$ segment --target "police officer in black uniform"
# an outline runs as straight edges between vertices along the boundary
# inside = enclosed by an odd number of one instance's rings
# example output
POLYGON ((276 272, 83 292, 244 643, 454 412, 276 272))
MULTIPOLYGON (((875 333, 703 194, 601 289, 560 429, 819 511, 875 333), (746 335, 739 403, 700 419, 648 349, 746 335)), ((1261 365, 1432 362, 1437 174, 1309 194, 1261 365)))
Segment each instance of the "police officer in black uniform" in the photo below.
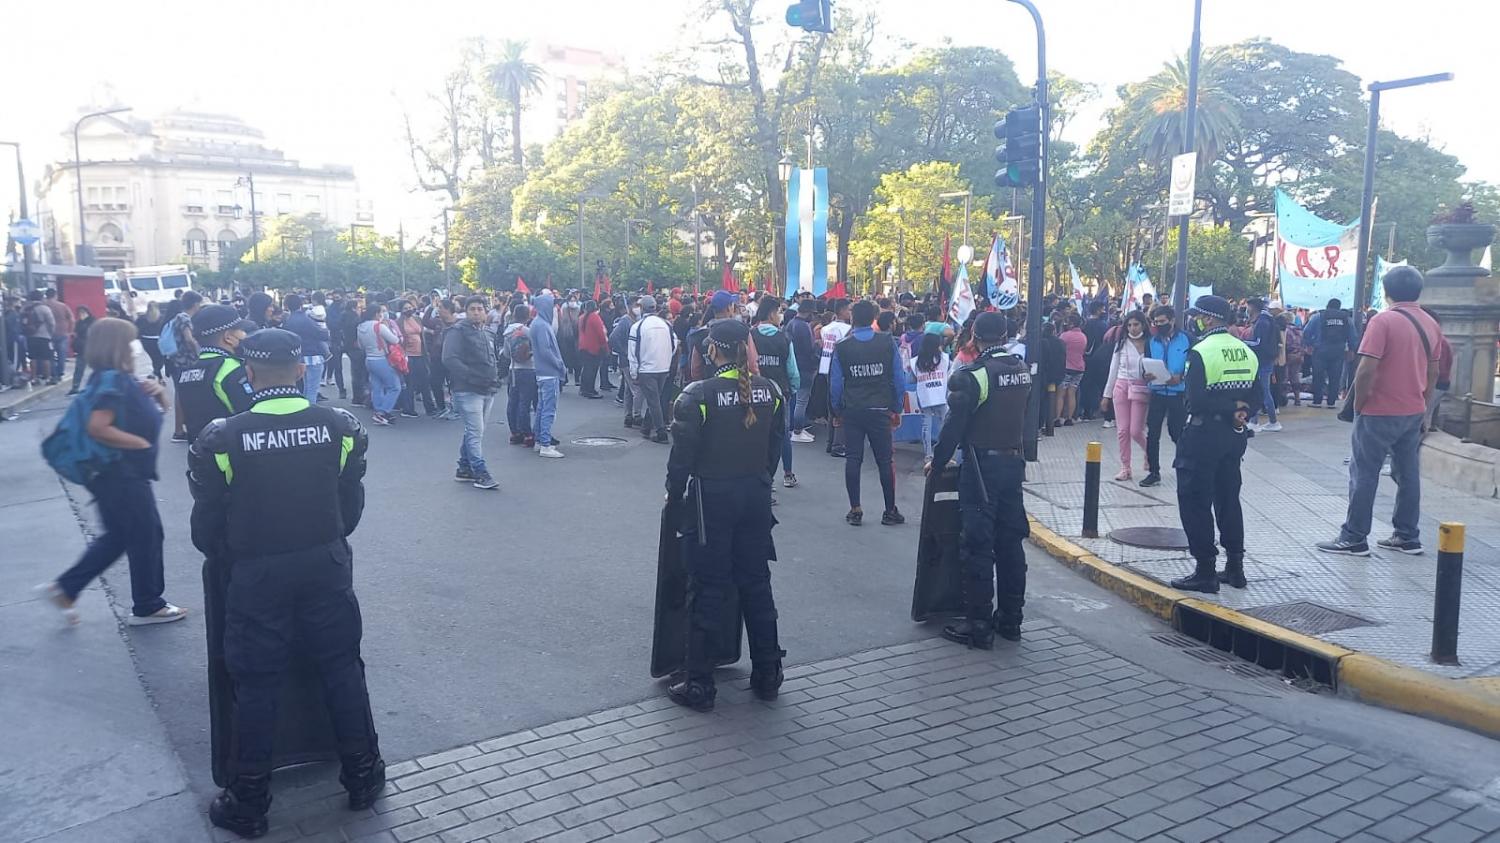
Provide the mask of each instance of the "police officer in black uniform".
POLYGON ((1023 433, 1032 377, 1024 359, 1006 350, 1007 318, 997 312, 982 313, 974 322, 974 337, 983 350, 975 361, 951 374, 948 385, 948 415, 926 471, 942 470, 961 445, 965 453, 959 476, 959 500, 961 519, 960 559, 965 569, 965 593, 969 617, 944 628, 942 636, 973 648, 992 649, 995 633, 1008 640, 1020 641, 1027 568, 1022 541, 1029 535, 1029 524, 1023 501, 1022 482, 1024 478, 1023 433), (991 596, 995 596, 995 612, 991 614, 991 596))
POLYGON ((686 647, 685 677, 668 688, 673 701, 699 711, 712 710, 716 695, 711 654, 728 649, 715 640, 728 625, 722 621, 729 586, 737 587, 752 661, 751 688, 760 699, 774 700, 782 683, 782 651, 778 645, 777 614, 771 587, 769 561, 776 557, 772 539, 771 486, 783 445, 786 412, 780 388, 771 380, 748 373, 749 328, 741 321, 726 318, 713 324, 708 337, 708 361, 714 368, 712 377, 689 384, 674 404, 673 439, 666 480, 668 504, 681 509, 685 550, 693 589, 686 647))
POLYGON ((1345 363, 1358 345, 1352 339, 1354 335, 1353 318, 1349 311, 1342 309, 1340 299, 1332 298, 1327 303, 1326 308, 1312 317, 1303 336, 1312 338, 1312 407, 1317 408, 1326 394, 1326 408, 1334 409, 1345 381, 1345 363))
POLYGON ((304 372, 298 335, 281 329, 265 329, 246 338, 240 346, 254 391, 251 410, 215 420, 202 430, 190 451, 190 482, 194 498, 191 525, 194 544, 209 557, 230 561, 222 647, 235 690, 230 784, 210 805, 211 822, 248 838, 265 834, 280 683, 294 642, 317 664, 342 763, 342 781, 352 810, 368 808, 384 787, 385 772, 370 711, 360 648, 362 620, 352 586, 352 552, 347 541, 363 512, 366 434, 349 412, 310 404, 295 385, 304 372))
POLYGON ((1177 472, 1177 491, 1181 522, 1197 567, 1192 575, 1170 581, 1174 588, 1217 594, 1220 583, 1243 589, 1247 584, 1244 574, 1245 534, 1240 498, 1242 461, 1251 432, 1247 428, 1247 420, 1255 412, 1259 396, 1256 356, 1246 344, 1228 332, 1227 326, 1235 316, 1229 301, 1212 294, 1199 297, 1189 312, 1194 318, 1200 339, 1189 352, 1185 374, 1188 421, 1179 440, 1174 466, 1177 472), (1227 559, 1225 571, 1216 571, 1215 520, 1227 559))
POLYGON ((250 408, 252 389, 236 350, 249 331, 255 330, 254 324, 243 318, 234 308, 223 305, 203 306, 192 318, 191 325, 200 347, 198 358, 194 363, 178 370, 175 377, 176 399, 182 408, 189 443, 193 440, 210 421, 243 412, 250 408))

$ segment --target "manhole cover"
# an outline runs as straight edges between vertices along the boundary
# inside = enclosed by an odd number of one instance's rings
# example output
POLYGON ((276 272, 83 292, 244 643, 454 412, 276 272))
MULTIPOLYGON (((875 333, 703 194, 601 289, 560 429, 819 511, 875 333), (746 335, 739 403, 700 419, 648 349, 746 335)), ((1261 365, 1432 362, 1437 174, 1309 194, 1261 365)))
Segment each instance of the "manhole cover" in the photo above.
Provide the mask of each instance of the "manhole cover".
POLYGON ((611 447, 626 444, 626 440, 620 437, 606 436, 593 436, 589 437, 582 437, 571 440, 573 445, 589 447, 611 447))
POLYGON ((1288 603, 1245 609, 1244 613, 1260 619, 1304 634, 1315 635, 1351 628, 1376 625, 1375 621, 1308 601, 1296 601, 1288 603))
POLYGON ((1131 527, 1117 529, 1108 534, 1109 538, 1118 543, 1138 547, 1158 549, 1181 550, 1188 548, 1187 538, 1181 529, 1169 527, 1151 527, 1131 527))

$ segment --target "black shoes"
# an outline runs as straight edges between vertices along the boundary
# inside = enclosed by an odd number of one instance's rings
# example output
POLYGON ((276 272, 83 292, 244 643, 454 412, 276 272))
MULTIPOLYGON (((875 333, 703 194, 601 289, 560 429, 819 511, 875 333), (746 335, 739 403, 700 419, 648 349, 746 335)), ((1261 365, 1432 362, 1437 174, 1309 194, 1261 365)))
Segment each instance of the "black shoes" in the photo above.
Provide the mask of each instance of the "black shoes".
POLYGON ((471 469, 467 467, 460 467, 455 470, 454 480, 457 482, 473 482, 476 478, 471 469))
POLYGON ((1219 590, 1219 577, 1212 559, 1206 564, 1198 563, 1194 573, 1189 576, 1169 581, 1170 586, 1177 589, 1212 594, 1217 594, 1219 590))
POLYGON ((861 510, 850 509, 852 510, 846 514, 846 523, 852 526, 861 526, 863 514, 861 510))
POLYGON ((665 430, 659 429, 653 437, 652 442, 659 444, 669 444, 669 437, 665 430))
POLYGON ((904 524, 906 520, 896 507, 883 512, 881 520, 881 524, 887 526, 904 524))
POLYGON ((756 697, 764 701, 775 701, 779 695, 779 689, 785 680, 781 660, 771 662, 754 662, 750 679, 750 688, 756 697))
POLYGON ((1021 619, 1018 612, 1016 616, 1007 615, 998 610, 992 615, 992 625, 996 634, 1007 641, 1017 642, 1021 640, 1021 619))
POLYGON ((675 703, 699 712, 713 711, 716 695, 716 688, 711 684, 691 679, 685 679, 668 687, 668 695, 675 703))
POLYGON ((369 808, 384 790, 386 783, 386 768, 383 760, 377 752, 345 757, 339 780, 348 793, 348 808, 357 811, 369 808))
POLYGON ((1140 487, 1153 487, 1159 485, 1162 479, 1160 474, 1157 472, 1150 472, 1139 484, 1140 487))
POLYGON ((213 825, 230 831, 243 838, 259 838, 268 832, 267 814, 272 800, 269 791, 270 775, 238 776, 211 802, 208 814, 213 825))
POLYGON ((1231 560, 1227 560, 1225 569, 1217 573, 1218 583, 1238 589, 1245 589, 1247 585, 1247 580, 1244 574, 1243 565, 1243 560, 1231 560))
POLYGON ((972 649, 992 650, 993 646, 995 631, 989 619, 979 620, 963 619, 954 624, 947 625, 943 629, 941 634, 943 638, 965 645, 972 649))
POLYGON ((641 422, 635 415, 627 415, 624 420, 624 427, 629 428, 635 428, 641 422))

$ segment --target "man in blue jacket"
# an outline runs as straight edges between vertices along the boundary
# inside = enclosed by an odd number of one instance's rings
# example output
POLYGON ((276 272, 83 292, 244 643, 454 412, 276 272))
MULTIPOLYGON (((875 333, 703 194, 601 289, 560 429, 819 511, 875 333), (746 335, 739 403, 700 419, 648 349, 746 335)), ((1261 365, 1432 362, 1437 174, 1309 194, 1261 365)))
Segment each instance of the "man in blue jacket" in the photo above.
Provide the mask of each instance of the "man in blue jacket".
POLYGON ((552 426, 555 421, 559 391, 566 369, 553 325, 555 304, 555 298, 548 293, 536 297, 533 302, 535 313, 528 330, 536 373, 538 394, 537 400, 536 445, 538 455, 547 458, 564 458, 564 454, 556 448, 552 433, 552 426))
POLYGON ((283 325, 285 329, 298 335, 301 341, 302 361, 306 368, 303 385, 303 393, 309 402, 315 403, 323 399, 318 393, 329 351, 330 334, 327 328, 313 319, 304 308, 303 298, 296 294, 290 294, 282 301, 287 312, 283 325))
POLYGON ((906 521, 896 506, 892 456, 893 446, 892 431, 900 422, 905 380, 899 347, 890 334, 877 332, 872 327, 877 314, 876 304, 861 300, 852 307, 852 329, 849 335, 835 346, 830 367, 832 405, 838 409, 844 427, 846 452, 845 479, 850 506, 845 522, 859 527, 863 516, 860 500, 860 475, 866 438, 876 459, 885 507, 881 521, 882 525, 898 525, 906 521))
POLYGON ((1261 398, 1261 404, 1268 416, 1269 424, 1256 426, 1259 411, 1249 419, 1250 427, 1257 432, 1278 432, 1283 429, 1277 420, 1277 411, 1271 387, 1271 382, 1281 348, 1282 337, 1281 330, 1274 319, 1267 313, 1265 300, 1257 297, 1247 301, 1248 312, 1253 328, 1253 335, 1246 343, 1255 353, 1258 364, 1257 380, 1261 398))
POLYGON ((1161 483, 1160 444, 1163 420, 1173 442, 1177 443, 1186 424, 1187 412, 1184 400, 1186 386, 1183 381, 1191 342, 1186 334, 1175 328, 1175 311, 1171 306, 1161 305, 1152 312, 1153 335, 1148 343, 1147 356, 1164 362, 1171 377, 1164 381, 1156 380, 1149 372, 1143 376, 1149 383, 1150 395, 1147 423, 1147 441, 1146 446, 1148 474, 1139 484, 1143 487, 1157 486, 1161 483))

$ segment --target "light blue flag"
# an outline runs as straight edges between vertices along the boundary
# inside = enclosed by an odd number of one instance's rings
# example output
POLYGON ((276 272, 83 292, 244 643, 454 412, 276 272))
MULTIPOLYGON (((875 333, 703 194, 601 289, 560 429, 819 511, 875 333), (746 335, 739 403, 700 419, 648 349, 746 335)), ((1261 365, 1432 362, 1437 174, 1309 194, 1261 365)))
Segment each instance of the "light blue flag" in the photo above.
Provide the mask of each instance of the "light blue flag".
POLYGON ((1322 308, 1331 297, 1347 302, 1354 302, 1359 221, 1341 225, 1324 220, 1311 213, 1278 188, 1276 192, 1277 226, 1276 250, 1282 299, 1287 308, 1322 308))
POLYGON ((811 235, 813 239, 813 284, 812 291, 816 297, 826 294, 828 286, 828 260, 827 231, 829 211, 828 168, 817 168, 812 172, 815 192, 811 235))
POLYGON ((786 202, 784 245, 786 252, 787 276, 789 280, 786 293, 789 298, 799 290, 801 273, 801 221, 799 216, 801 180, 796 172, 786 182, 787 197, 786 202))

